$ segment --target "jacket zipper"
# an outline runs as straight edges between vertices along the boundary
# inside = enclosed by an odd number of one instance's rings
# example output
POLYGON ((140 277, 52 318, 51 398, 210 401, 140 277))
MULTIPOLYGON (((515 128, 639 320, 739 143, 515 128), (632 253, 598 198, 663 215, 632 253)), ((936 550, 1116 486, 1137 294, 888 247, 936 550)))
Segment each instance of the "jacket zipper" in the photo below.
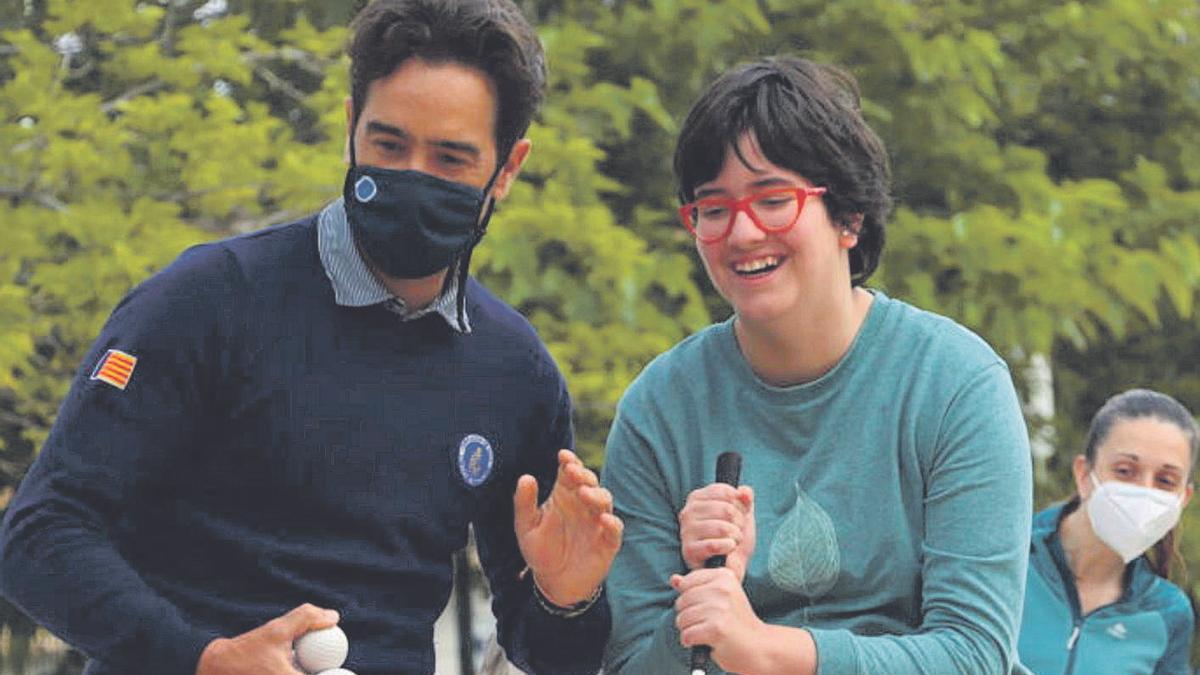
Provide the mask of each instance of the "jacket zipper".
POLYGON ((1068 653, 1063 675, 1073 675, 1075 661, 1077 652, 1075 648, 1081 632, 1082 624, 1090 613, 1085 617, 1081 609, 1073 575, 1065 561, 1055 554, 1054 549, 1051 549, 1051 558, 1065 583, 1068 603, 1071 612, 1072 622, 1072 629, 1065 646, 1068 653))
POLYGON ((1075 649, 1081 630, 1081 619, 1077 618, 1074 624, 1070 635, 1066 644, 1068 655, 1066 666, 1064 670, 1064 675, 1072 675, 1076 653, 1075 649))

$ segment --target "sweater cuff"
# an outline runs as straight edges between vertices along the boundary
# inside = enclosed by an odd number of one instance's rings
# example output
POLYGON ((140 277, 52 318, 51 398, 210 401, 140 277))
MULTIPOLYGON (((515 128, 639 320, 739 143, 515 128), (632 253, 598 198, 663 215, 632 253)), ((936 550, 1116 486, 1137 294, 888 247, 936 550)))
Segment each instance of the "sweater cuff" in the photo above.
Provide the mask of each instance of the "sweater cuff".
POLYGON ((538 664, 529 672, 566 674, 583 673, 594 673, 599 669, 603 650, 611 632, 611 616, 609 606, 603 594, 581 613, 567 617, 548 613, 531 594, 525 616, 529 621, 522 632, 531 665, 538 664))
POLYGON ((186 631, 169 634, 160 634, 153 648, 148 650, 140 659, 147 663, 161 664, 161 670, 156 667, 156 671, 166 673, 178 673, 182 675, 194 675, 203 652, 210 643, 223 636, 214 632, 189 627, 186 631))

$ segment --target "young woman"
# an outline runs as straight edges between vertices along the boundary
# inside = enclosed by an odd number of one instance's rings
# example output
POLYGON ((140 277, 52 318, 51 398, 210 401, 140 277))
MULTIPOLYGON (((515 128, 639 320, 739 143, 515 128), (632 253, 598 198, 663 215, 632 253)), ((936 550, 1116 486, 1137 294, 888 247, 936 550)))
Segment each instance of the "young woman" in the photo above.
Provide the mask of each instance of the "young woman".
POLYGON ((1030 523, 1031 473, 1027 434, 1007 366, 981 339, 955 323, 863 287, 879 261, 890 204, 886 150, 859 113, 856 83, 840 70, 796 58, 776 57, 741 66, 720 77, 697 101, 684 124, 675 154, 683 223, 692 233, 708 277, 734 310, 730 318, 688 338, 650 364, 623 396, 609 440, 602 482, 612 491, 626 534, 607 584, 615 624, 605 658, 607 673, 688 673, 690 647, 708 644, 713 667, 740 673, 1003 673, 1013 664, 1030 523), (732 449, 743 454, 742 489, 713 483, 715 457, 732 449), (706 570, 703 562, 713 555, 727 555, 726 567, 706 570))
POLYGON ((1035 517, 1026 595, 1019 641, 1020 661, 1039 675, 1056 673, 1190 673, 1188 662, 1193 628, 1193 608, 1184 593, 1167 579, 1175 549, 1175 536, 1180 513, 1193 494, 1191 477, 1200 443, 1196 422, 1188 410, 1170 396, 1136 388, 1110 398, 1096 414, 1089 429, 1085 452, 1073 461, 1076 494, 1067 502, 1047 508, 1035 517))

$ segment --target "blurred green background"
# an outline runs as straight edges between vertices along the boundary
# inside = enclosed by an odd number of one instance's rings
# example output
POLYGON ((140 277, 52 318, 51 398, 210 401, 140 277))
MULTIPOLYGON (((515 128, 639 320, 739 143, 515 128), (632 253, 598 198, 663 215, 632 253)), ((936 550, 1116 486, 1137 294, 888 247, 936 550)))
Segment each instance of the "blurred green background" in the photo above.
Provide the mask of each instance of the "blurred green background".
MULTIPOLYGON (((500 209, 474 261, 478 277, 533 320, 566 374, 578 407, 579 448, 591 465, 601 465, 604 437, 620 393, 648 359, 729 311, 705 280, 685 231, 675 221, 670 162, 674 132, 694 97, 719 71, 748 58, 785 51, 844 65, 861 81, 867 119, 885 140, 893 157, 897 203, 882 267, 871 283, 898 298, 953 317, 984 336, 1012 365, 1035 441, 1036 507, 1071 494, 1068 470, 1090 416, 1108 395, 1132 386, 1157 387, 1200 411, 1200 331, 1195 314, 1200 268, 1200 9, 1195 0, 1118 0, 1087 2, 928 0, 517 0, 539 27, 551 69, 549 100, 533 130, 534 151, 518 187, 500 209)), ((362 0, 0 0, 0 379, 0 509, 43 441, 84 351, 119 297, 190 244, 306 215, 341 192, 347 24, 362 0)), ((48 643, 26 619, 0 603, 0 659, 11 670, 27 649, 48 643)), ((1198 574, 1176 579, 1193 593, 1200 587, 1200 515, 1185 513, 1184 556, 1198 574)))

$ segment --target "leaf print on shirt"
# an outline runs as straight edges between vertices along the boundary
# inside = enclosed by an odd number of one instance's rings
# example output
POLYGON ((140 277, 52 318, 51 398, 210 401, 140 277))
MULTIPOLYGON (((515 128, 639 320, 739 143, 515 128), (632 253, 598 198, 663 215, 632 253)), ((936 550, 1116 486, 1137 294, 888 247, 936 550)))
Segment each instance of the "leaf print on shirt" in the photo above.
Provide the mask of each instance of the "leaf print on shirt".
POLYGON ((770 579, 780 589, 812 599, 825 594, 833 587, 840 571, 840 557, 836 534, 832 521, 824 509, 804 493, 798 482, 796 502, 783 517, 771 543, 767 566, 770 579))

